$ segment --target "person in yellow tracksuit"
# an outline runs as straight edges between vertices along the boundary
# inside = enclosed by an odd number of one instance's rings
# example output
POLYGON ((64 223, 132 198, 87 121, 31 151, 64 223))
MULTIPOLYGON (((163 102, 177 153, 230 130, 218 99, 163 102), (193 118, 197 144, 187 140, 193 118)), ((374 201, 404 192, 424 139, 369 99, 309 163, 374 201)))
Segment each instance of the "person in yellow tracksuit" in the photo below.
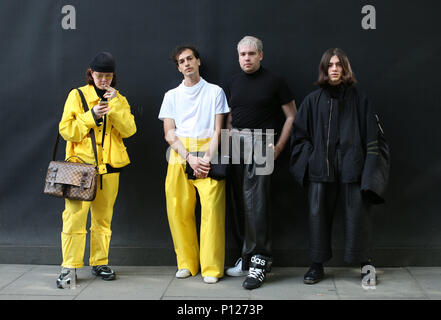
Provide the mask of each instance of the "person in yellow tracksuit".
POLYGON ((61 274, 57 280, 57 287, 62 288, 62 283, 67 281, 70 274, 67 269, 83 268, 84 264, 83 260, 86 240, 86 225, 89 208, 91 212, 90 245, 90 257, 89 264, 92 268, 92 274, 99 276, 104 280, 115 280, 115 273, 108 265, 109 246, 111 235, 111 223, 113 212, 113 208, 118 192, 120 170, 131 162, 123 142, 123 138, 128 138, 136 132, 136 126, 127 99, 114 88, 116 83, 114 59, 110 53, 100 52, 92 61, 86 75, 88 84, 79 88, 83 94, 87 104, 88 112, 84 112, 80 95, 77 89, 72 90, 69 94, 65 103, 64 110, 59 126, 60 135, 66 140, 66 158, 75 155, 87 163, 96 164, 90 133, 92 129, 96 138, 99 175, 96 198, 91 202, 65 199, 65 209, 62 216, 63 226, 61 237, 63 258, 61 274))
POLYGON ((225 115, 229 110, 224 92, 219 86, 208 83, 199 74, 200 59, 198 50, 191 46, 178 46, 173 53, 173 57, 178 69, 184 75, 184 80, 178 87, 168 91, 165 95, 158 118, 164 121, 165 140, 171 145, 165 186, 167 214, 178 265, 177 278, 185 278, 198 273, 200 264, 203 280, 207 283, 215 283, 223 276, 224 270, 225 240, 225 180, 216 180, 209 177, 211 156, 216 152, 225 115), (200 248, 199 249, 195 218, 196 196, 196 189, 200 196, 201 210, 200 248), (185 172, 186 162, 193 168, 196 179, 189 179, 185 172), (200 151, 205 152, 204 156, 199 157, 190 153, 200 151))

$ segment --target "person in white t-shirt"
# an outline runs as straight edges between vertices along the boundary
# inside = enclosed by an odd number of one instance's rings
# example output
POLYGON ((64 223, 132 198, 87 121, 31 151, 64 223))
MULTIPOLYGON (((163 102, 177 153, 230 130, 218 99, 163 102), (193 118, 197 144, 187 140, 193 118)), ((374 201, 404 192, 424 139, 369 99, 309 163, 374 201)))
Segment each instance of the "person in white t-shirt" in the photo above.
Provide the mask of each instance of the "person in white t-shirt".
POLYGON ((218 149, 221 131, 224 121, 224 115, 230 111, 224 92, 219 86, 208 83, 199 75, 200 57, 198 50, 192 46, 180 46, 174 49, 172 57, 184 79, 179 86, 167 92, 164 97, 158 118, 164 122, 164 129, 165 139, 170 146, 169 162, 165 184, 167 211, 168 219, 177 259, 178 270, 176 274, 176 278, 185 278, 198 274, 200 263, 202 276, 205 283, 215 283, 224 275, 225 237, 225 180, 216 180, 209 177, 211 159, 218 149), (200 250, 197 236, 195 214, 196 200, 196 189, 200 197, 201 213, 200 250), (186 162, 193 169, 196 179, 189 179, 185 172, 186 162), (192 155, 195 152, 204 152, 203 156, 192 155))

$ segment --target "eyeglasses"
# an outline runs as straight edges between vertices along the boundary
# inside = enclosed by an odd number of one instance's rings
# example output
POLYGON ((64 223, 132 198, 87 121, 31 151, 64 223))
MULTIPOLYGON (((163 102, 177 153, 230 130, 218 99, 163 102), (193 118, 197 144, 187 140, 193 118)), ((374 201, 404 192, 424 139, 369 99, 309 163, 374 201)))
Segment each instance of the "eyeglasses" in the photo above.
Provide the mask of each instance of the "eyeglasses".
POLYGON ((109 80, 113 78, 113 73, 103 73, 93 72, 92 75, 98 79, 100 80, 104 79, 109 80))

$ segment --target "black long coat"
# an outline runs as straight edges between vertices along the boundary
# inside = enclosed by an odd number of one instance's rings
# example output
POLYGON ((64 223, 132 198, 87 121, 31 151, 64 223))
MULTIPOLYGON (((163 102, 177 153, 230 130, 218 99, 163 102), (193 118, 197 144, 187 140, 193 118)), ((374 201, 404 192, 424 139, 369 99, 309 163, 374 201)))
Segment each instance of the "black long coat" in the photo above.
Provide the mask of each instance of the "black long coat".
POLYGON ((340 166, 341 170, 340 177, 342 183, 348 183, 361 182, 361 192, 374 204, 384 202, 384 192, 388 183, 390 162, 389 149, 378 116, 374 113, 366 95, 353 86, 345 89, 342 99, 334 99, 322 88, 315 90, 304 99, 296 115, 292 131, 291 140, 290 171, 296 182, 303 186, 306 180, 317 182, 333 182, 336 178, 331 166, 336 153, 336 144, 338 144, 340 166))

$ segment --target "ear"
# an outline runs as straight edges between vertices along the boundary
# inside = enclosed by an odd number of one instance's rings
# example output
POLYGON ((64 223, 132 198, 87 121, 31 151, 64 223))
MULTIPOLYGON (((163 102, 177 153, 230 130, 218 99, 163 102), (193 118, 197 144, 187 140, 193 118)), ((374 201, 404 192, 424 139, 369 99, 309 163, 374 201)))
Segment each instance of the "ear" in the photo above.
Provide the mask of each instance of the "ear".
POLYGON ((264 53, 262 52, 264 51, 262 51, 259 56, 260 56, 259 59, 261 61, 262 61, 264 53))

